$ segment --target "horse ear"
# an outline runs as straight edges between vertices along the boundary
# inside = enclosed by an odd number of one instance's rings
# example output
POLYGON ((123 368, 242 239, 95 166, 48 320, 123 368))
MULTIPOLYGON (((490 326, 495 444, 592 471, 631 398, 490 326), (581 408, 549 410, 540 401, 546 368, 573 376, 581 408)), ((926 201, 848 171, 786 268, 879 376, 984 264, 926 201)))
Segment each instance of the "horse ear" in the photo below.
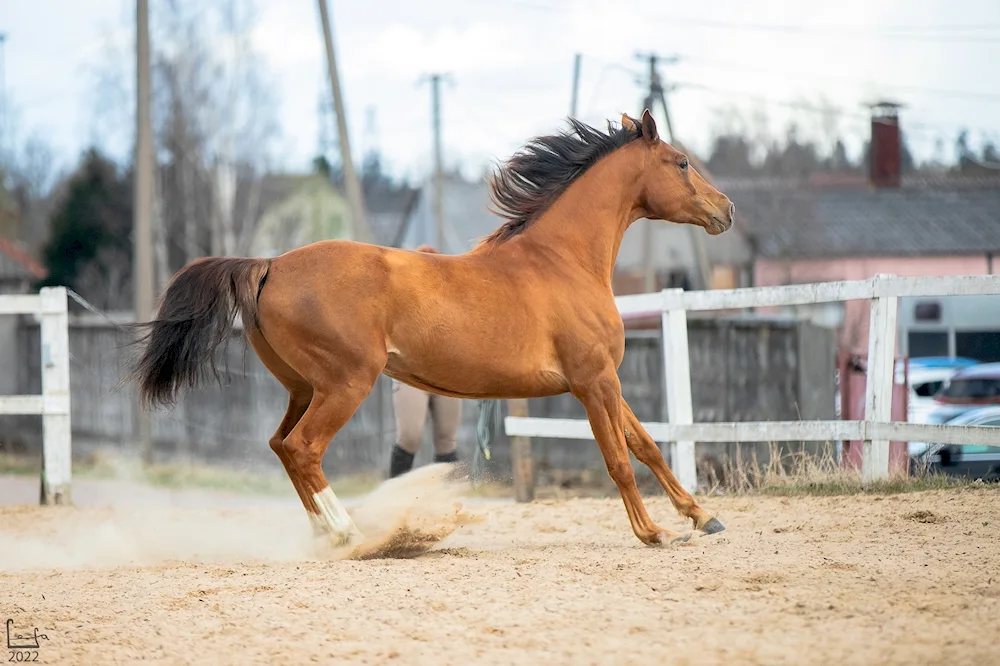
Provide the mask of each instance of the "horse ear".
POLYGON ((634 119, 630 117, 624 112, 622 115, 621 123, 623 127, 630 131, 639 132, 639 128, 638 124, 634 119))
POLYGON ((644 138, 651 142, 656 142, 659 138, 655 122, 648 108, 644 110, 641 120, 642 130, 642 134, 644 138))

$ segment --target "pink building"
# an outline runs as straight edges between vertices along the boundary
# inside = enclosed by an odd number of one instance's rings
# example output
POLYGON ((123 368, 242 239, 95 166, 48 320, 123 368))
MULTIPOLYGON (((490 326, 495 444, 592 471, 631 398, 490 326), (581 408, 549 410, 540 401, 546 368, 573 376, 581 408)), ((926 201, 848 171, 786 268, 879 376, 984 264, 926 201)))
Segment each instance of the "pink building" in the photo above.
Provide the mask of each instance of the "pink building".
MULTIPOLYGON (((993 272, 993 254, 915 257, 893 256, 888 253, 880 256, 859 256, 836 259, 805 259, 789 260, 760 258, 754 264, 754 283, 760 286, 865 279, 881 273, 903 276, 934 276, 988 274, 993 272)), ((840 341, 845 348, 862 353, 868 351, 869 303, 865 301, 850 301, 845 303, 799 308, 800 312, 809 312, 826 321, 839 324, 841 328, 840 341)))
MULTIPOLYGON (((873 115, 869 175, 819 174, 813 178, 715 179, 716 184, 736 203, 739 232, 751 251, 749 265, 731 267, 750 278, 754 286, 865 279, 883 272, 900 276, 935 276, 994 273, 994 257, 1000 257, 1000 170, 968 166, 959 173, 905 176, 900 170, 900 132, 894 106, 879 107, 873 115)), ((840 328, 841 344, 850 351, 867 352, 869 303, 857 301, 794 309, 798 312, 840 328)))

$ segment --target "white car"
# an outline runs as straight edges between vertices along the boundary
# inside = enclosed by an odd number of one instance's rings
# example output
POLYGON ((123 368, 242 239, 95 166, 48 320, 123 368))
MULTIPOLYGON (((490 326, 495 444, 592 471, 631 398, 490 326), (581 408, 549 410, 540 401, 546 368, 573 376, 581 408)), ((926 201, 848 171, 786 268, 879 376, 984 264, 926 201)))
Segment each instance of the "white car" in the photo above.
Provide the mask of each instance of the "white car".
MULTIPOLYGON (((931 444, 921 453, 910 458, 914 465, 921 461, 928 464, 930 470, 953 476, 963 476, 995 482, 1000 480, 1000 446, 980 445, 967 445, 961 446, 951 445, 931 444)), ((968 426, 1000 427, 1000 406, 988 406, 970 409, 947 421, 947 425, 968 426)))
MULTIPOLYGON (((927 423, 927 416, 937 405, 933 399, 934 395, 945 386, 953 375, 959 371, 978 364, 975 360, 958 357, 918 357, 909 359, 908 377, 909 381, 908 408, 907 421, 913 423, 927 423)), ((897 362, 895 370, 895 383, 902 384, 904 380, 903 362, 897 362)))

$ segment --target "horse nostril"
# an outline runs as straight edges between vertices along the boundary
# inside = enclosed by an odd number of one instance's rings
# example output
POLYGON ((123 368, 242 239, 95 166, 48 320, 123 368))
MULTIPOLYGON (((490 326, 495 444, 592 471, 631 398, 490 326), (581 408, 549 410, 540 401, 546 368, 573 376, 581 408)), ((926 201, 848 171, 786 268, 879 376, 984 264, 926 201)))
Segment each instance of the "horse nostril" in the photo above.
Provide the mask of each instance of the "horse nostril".
POLYGON ((733 222, 735 219, 735 204, 731 202, 729 209, 729 214, 730 222, 733 222))

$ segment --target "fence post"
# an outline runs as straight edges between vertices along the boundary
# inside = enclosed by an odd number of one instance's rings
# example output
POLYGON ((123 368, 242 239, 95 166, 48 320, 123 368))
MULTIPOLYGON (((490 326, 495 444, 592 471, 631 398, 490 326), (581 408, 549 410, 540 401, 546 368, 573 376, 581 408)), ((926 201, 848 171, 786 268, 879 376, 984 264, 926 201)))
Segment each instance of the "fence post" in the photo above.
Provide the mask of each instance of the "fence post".
MULTIPOLYGON (((514 489, 516 501, 520 503, 531 502, 534 497, 535 482, 533 472, 532 446, 531 437, 515 436, 510 440, 514 489)), ((527 399, 510 399, 508 403, 509 417, 529 417, 528 403, 527 399)))
MULTIPOLYGON (((669 424, 689 425, 693 423, 687 320, 681 297, 684 289, 663 289, 664 307, 661 315, 662 325, 665 388, 669 424)), ((695 446, 693 441, 672 441, 670 462, 679 483, 689 492, 694 493, 697 485, 695 446)))
POLYGON ((70 386, 67 298, 65 287, 46 287, 40 289, 41 311, 40 322, 43 411, 43 460, 41 484, 41 504, 71 504, 71 453, 70 386))
POLYGON ((868 352, 866 376, 865 417, 866 425, 862 446, 862 483, 868 484, 874 481, 887 478, 889 474, 889 441, 884 439, 874 440, 870 437, 872 422, 890 423, 893 391, 896 327, 898 297, 885 295, 882 287, 889 275, 880 274, 872 277, 873 293, 874 297, 871 302, 868 352))

